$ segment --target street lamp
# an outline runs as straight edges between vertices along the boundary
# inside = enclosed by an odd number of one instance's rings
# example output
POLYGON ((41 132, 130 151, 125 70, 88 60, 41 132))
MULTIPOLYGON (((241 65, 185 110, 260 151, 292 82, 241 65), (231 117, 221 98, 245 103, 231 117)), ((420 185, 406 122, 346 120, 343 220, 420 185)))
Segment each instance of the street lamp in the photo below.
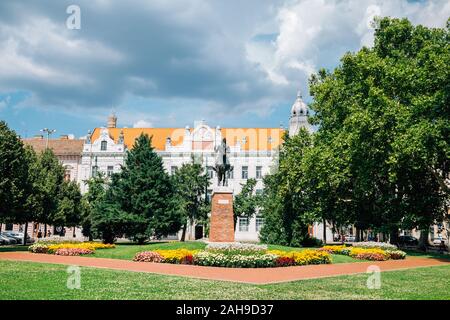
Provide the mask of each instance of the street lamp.
POLYGON ((49 138, 51 134, 55 133, 57 131, 54 129, 43 128, 45 129, 41 129, 40 131, 47 134, 46 145, 46 149, 48 149, 49 138))

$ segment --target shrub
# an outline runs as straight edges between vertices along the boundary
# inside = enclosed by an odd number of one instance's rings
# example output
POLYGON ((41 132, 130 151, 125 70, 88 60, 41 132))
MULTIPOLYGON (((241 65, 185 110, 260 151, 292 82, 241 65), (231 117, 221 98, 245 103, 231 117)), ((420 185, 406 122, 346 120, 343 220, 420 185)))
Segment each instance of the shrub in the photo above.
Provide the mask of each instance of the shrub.
POLYGON ((68 256, 76 256, 88 254, 92 254, 94 251, 92 250, 80 248, 60 248, 62 249, 58 249, 55 251, 55 255, 68 256))
POLYGON ((381 242, 375 242, 369 241, 371 242, 356 242, 351 245, 354 247, 371 249, 372 248, 374 248, 386 250, 397 250, 397 246, 396 246, 392 244, 381 242))
POLYGON ((324 251, 333 254, 339 254, 348 255, 351 248, 344 245, 329 245, 327 246, 324 246, 318 250, 320 251, 324 251))
POLYGON ((323 244, 322 240, 320 240, 314 237, 305 237, 301 242, 301 246, 306 247, 319 247, 323 245, 323 244))
POLYGON ((162 262, 164 258, 158 253, 156 252, 147 251, 143 252, 140 252, 136 254, 133 260, 133 261, 146 262, 154 262, 158 263, 162 262))

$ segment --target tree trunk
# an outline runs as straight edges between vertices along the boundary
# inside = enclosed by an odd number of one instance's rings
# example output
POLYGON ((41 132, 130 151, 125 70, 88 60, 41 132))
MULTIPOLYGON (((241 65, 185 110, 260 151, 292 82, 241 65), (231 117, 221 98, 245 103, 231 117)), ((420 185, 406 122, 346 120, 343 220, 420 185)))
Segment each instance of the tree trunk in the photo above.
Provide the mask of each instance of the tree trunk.
POLYGON ((326 231, 326 219, 323 219, 323 244, 327 245, 326 244, 327 242, 326 231))
POLYGON ((399 234, 398 229, 394 229, 390 231, 390 243, 394 245, 398 245, 399 234))
POLYGON ((360 229, 358 228, 356 228, 355 241, 355 242, 359 242, 361 241, 360 234, 360 229))
POLYGON ((47 225, 45 222, 44 227, 44 235, 43 236, 44 238, 47 237, 47 225))
POLYGON ((2 230, 2 225, 4 224, 0 223, 0 233, 2 230))
POLYGON ((23 245, 26 246, 27 244, 27 236, 28 222, 25 223, 24 234, 23 245))
POLYGON ((429 228, 421 230, 420 229, 419 247, 419 249, 423 251, 427 251, 428 242, 429 228))
POLYGON ((187 225, 187 221, 183 226, 182 230, 182 234, 181 239, 180 241, 184 242, 185 240, 187 225))
POLYGON ((73 236, 75 239, 76 235, 76 227, 73 227, 73 236))

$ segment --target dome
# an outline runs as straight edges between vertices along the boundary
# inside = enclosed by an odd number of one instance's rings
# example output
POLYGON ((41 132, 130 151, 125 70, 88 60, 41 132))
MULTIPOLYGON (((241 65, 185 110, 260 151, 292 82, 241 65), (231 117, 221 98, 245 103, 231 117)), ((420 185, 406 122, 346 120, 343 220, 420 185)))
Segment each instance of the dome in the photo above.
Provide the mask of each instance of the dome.
POLYGON ((300 115, 300 116, 304 115, 308 115, 309 113, 307 105, 303 102, 302 97, 300 92, 298 92, 297 97, 291 109, 291 116, 296 116, 300 115))

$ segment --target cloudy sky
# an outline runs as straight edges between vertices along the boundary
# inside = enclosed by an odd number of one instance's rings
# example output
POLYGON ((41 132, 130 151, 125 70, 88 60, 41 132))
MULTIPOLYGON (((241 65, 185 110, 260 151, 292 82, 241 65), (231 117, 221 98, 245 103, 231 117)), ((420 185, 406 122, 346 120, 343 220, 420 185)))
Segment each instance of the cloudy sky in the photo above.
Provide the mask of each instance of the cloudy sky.
POLYGON ((408 17, 413 23, 442 28, 450 14, 450 0, 415 1, 407 0, 188 0, 130 0, 126 1, 98 0, 42 0, 38 1, 2 0, 0 4, 0 119, 4 120, 21 135, 31 137, 44 127, 55 128, 58 134, 84 135, 88 129, 105 125, 107 115, 114 109, 122 127, 167 127, 193 125, 195 120, 205 119, 211 126, 234 127, 278 127, 280 123, 287 124, 290 107, 298 90, 302 91, 305 100, 309 102, 307 83, 309 75, 322 67, 333 69, 346 51, 356 51, 362 46, 372 46, 374 33, 369 24, 374 16, 408 17), (81 11, 80 29, 67 28, 67 7, 77 5, 81 11))

